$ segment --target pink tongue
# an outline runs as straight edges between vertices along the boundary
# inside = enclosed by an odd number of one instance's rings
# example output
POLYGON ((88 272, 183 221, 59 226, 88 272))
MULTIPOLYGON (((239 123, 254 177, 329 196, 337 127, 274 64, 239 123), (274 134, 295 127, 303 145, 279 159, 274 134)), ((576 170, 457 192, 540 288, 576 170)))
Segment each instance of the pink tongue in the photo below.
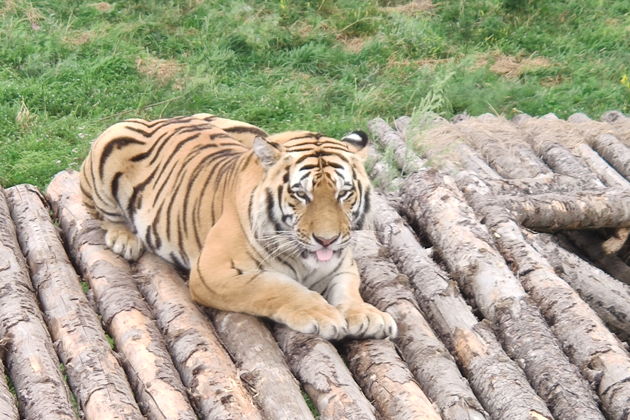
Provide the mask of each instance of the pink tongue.
POLYGON ((333 255, 333 250, 325 248, 316 251, 317 260, 321 262, 325 262, 331 259, 333 255))

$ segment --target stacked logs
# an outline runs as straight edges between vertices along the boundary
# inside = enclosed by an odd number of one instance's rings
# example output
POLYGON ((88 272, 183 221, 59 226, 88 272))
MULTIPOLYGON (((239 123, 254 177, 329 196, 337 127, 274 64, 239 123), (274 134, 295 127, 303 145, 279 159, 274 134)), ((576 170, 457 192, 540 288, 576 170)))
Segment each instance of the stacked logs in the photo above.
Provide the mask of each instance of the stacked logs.
MULTIPOLYGON (((382 205, 376 225, 384 244, 389 247, 402 271, 413 278, 422 266, 414 260, 430 259, 428 251, 409 251, 414 237, 401 219, 393 230, 383 216, 391 203, 413 224, 422 238, 431 245, 431 255, 461 287, 463 296, 473 303, 492 328, 511 359, 517 361, 537 395, 544 399, 555 418, 598 418, 627 419, 630 415, 630 358, 626 342, 630 333, 630 291, 626 255, 630 210, 630 149, 630 120, 619 113, 609 113, 598 123, 580 114, 563 121, 551 114, 537 119, 522 115, 510 121, 489 114, 475 118, 460 116, 452 122, 437 120, 430 129, 422 129, 406 116, 396 121, 394 129, 378 118, 368 123, 381 148, 395 150, 393 157, 409 156, 412 149, 423 151, 418 159, 430 162, 441 169, 411 170, 396 158, 397 170, 411 174, 404 180, 396 180, 402 192, 382 205)), ((381 163, 372 167, 379 180, 393 179, 394 175, 381 173, 389 169, 381 163)), ((415 282, 416 294, 422 294, 427 285, 415 282)), ((484 403, 482 390, 474 390, 484 403)), ((392 221, 398 216, 390 209, 392 221)))
POLYGON ((0 190, 0 354, 7 381, 0 380, 0 417, 10 419, 106 418, 299 419, 336 419, 627 419, 630 415, 630 360, 626 343, 630 336, 630 269, 626 263, 629 254, 630 206, 629 167, 630 119, 614 111, 595 122, 580 114, 563 121, 551 115, 539 118, 520 116, 511 121, 489 115, 474 118, 459 116, 456 120, 399 118, 392 127, 379 118, 368 123, 379 142, 390 149, 387 162, 374 152, 373 176, 384 187, 399 187, 397 194, 374 194, 375 230, 356 233, 355 254, 362 277, 362 297, 396 319, 400 334, 393 340, 344 340, 334 343, 250 316, 201 308, 191 301, 182 274, 150 253, 131 265, 105 248, 102 229, 81 204, 76 172, 59 173, 43 195, 30 185, 0 190))

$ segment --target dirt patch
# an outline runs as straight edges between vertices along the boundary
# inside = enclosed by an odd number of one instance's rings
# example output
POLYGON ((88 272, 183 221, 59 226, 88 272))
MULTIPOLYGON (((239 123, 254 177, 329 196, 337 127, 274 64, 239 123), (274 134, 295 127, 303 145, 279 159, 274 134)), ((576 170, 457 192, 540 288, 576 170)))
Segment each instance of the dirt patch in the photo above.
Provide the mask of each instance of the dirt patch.
POLYGON ((183 81, 177 78, 178 75, 183 72, 184 66, 180 63, 174 60, 167 60, 149 57, 151 58, 136 58, 136 68, 138 72, 150 78, 155 80, 162 86, 172 82, 175 89, 180 90, 183 88, 183 81))
POLYGON ((495 53, 486 55, 477 60, 475 67, 477 68, 484 67, 491 63, 490 70, 495 73, 511 79, 517 78, 523 74, 542 68, 550 67, 552 63, 550 60, 544 57, 528 57, 510 56, 498 53, 495 53))

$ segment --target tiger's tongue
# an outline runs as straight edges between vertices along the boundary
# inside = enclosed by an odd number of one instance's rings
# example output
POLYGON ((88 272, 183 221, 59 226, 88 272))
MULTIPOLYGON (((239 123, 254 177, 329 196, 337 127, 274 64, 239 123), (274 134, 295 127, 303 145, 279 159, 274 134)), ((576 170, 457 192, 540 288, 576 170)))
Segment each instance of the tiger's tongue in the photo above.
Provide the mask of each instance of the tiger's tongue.
POLYGON ((332 258, 333 254, 333 250, 327 248, 323 248, 321 249, 316 251, 316 256, 318 261, 323 262, 329 261, 332 258))

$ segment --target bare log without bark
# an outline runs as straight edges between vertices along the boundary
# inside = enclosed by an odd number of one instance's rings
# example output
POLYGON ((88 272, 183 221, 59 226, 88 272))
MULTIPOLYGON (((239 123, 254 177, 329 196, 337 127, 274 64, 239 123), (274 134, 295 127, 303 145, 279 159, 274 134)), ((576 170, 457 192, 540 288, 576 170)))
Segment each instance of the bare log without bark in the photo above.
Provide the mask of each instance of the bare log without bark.
POLYGON ((474 395, 467 382, 461 375, 458 368, 449 352, 435 335, 429 325, 420 312, 410 289, 403 284, 408 284, 408 279, 399 273, 395 265, 383 256, 380 246, 373 235, 367 233, 355 244, 355 255, 361 274, 361 293, 366 301, 387 312, 396 320, 399 330, 398 335, 394 341, 423 391, 439 409, 443 419, 485 419, 486 414, 474 395))
POLYGON ((485 224, 493 234, 497 245, 506 260, 511 262, 528 292, 536 302, 569 356, 597 390, 605 410, 611 418, 623 419, 630 415, 630 357, 616 337, 612 335, 599 318, 566 282, 560 279, 546 260, 525 241, 518 226, 501 205, 491 204, 483 196, 490 191, 481 184, 467 184, 462 181, 462 186, 478 214, 483 217, 485 224))
POLYGON ((498 201, 515 215, 517 221, 524 226, 534 230, 547 231, 552 231, 576 229, 591 229, 607 227, 630 227, 630 191, 609 191, 587 191, 569 194, 543 194, 527 196, 503 196, 487 198, 492 201, 498 201))
POLYGON ((545 256, 554 269, 556 273, 580 294, 580 295, 599 316, 621 339, 626 340, 630 339, 630 287, 618 281, 601 270, 593 266, 559 245, 557 238, 547 234, 534 234, 525 232, 526 238, 539 253, 545 256))
POLYGON ((316 335, 300 333, 278 324, 274 328, 276 337, 287 358, 288 363, 294 373, 300 380, 304 389, 313 401, 318 410, 322 420, 351 419, 375 419, 375 410, 354 380, 350 372, 335 348, 330 342, 316 335))
POLYGON ((107 340, 97 315, 90 305, 80 285, 80 280, 69 260, 49 214, 49 209, 44 199, 35 187, 22 185, 7 190, 12 216, 16 223, 19 241, 30 267, 32 281, 37 291, 42 308, 45 312, 48 326, 61 360, 64 364, 70 385, 76 396, 86 419, 119 418, 142 418, 125 374, 107 340))
POLYGON ((184 384, 199 416, 203 418, 230 419, 260 419, 261 415, 253 403, 251 397, 240 380, 237 370, 229 356, 219 341, 211 324, 207 318, 192 301, 187 287, 179 275, 172 266, 154 254, 146 253, 137 263, 136 279, 145 298, 155 311, 157 323, 164 336, 169 349, 184 384))
POLYGON ((493 241, 485 228, 478 223, 476 217, 452 182, 444 178, 434 171, 422 171, 410 176, 404 186, 403 195, 407 201, 409 210, 414 219, 429 236, 447 265, 459 281, 466 286, 473 296, 483 314, 496 325, 508 352, 514 359, 519 361, 538 394, 544 397, 556 418, 603 418, 594 401, 593 394, 575 366, 569 362, 543 319, 527 297, 520 283, 514 276, 499 253, 492 246, 493 241))
POLYGON ((523 132, 510 122, 502 118, 493 117, 486 120, 475 118, 465 119, 454 126, 471 146, 475 148, 490 165, 502 176, 509 178, 531 178, 544 174, 551 173, 551 170, 547 167, 527 144, 523 132))
POLYGON ((413 172, 420 169, 424 166, 424 162, 407 147, 403 138, 382 119, 377 118, 368 122, 368 127, 382 145, 384 149, 391 149, 398 166, 405 173, 413 172))
POLYGON ((121 257, 108 250, 104 244, 104 235, 99 222, 91 218, 81 202, 77 173, 65 171, 56 175, 47 191, 57 215, 75 261, 88 280, 102 316, 102 320, 123 356, 123 364, 142 411, 151 419, 192 419, 196 417, 189 403, 183 386, 150 311, 136 286, 128 263, 121 257))
POLYGON ((622 175, 628 180, 630 180, 630 149, 611 134, 602 134, 592 140, 592 147, 610 164, 622 175))
POLYGON ((313 417, 303 398, 297 381, 293 376, 284 359, 282 352, 269 330, 260 319, 246 314, 213 310, 207 310, 213 321, 214 325, 222 341, 241 372, 241 378, 253 391, 255 400, 261 408, 266 418, 273 419, 312 419, 313 417))
MULTIPOLYGON (((14 396, 10 391, 6 382, 3 377, 4 371, 4 365, 2 361, 2 350, 0 349, 0 418, 8 420, 18 420, 19 416, 17 407, 17 403, 14 396)), ((2 341, 0 341, 0 347, 2 346, 2 341)))
POLYGON ((26 419, 45 420, 73 419, 77 417, 70 402, 70 394, 59 368, 59 360, 56 354, 37 302, 29 276, 28 269, 18 243, 15 229, 6 200, 4 190, 0 187, 0 337, 7 352, 6 361, 9 374, 13 381, 20 405, 21 416, 26 419))
POLYGON ((416 298, 427 315, 433 328, 437 331, 466 374, 474 391, 493 419, 514 419, 531 420, 533 412, 551 419, 545 403, 536 394, 529 384, 523 372, 504 352, 487 323, 479 322, 459 293, 456 286, 420 245, 415 235, 398 214, 379 196, 374 197, 374 210, 380 216, 376 219, 377 233, 382 242, 389 247, 392 256, 409 279, 414 288, 416 298))
POLYGON ((584 184, 584 188, 592 189, 602 187, 602 182, 593 175, 587 165, 567 148, 584 141, 584 135, 574 125, 556 118, 527 118, 517 125, 527 134, 526 138, 533 148, 555 172, 577 178, 584 184))
POLYGON ((369 398, 380 413, 381 417, 394 420, 423 419, 439 420, 440 416, 436 412, 413 378, 411 373, 398 355, 392 343, 387 340, 352 340, 344 344, 344 352, 350 368, 365 394, 369 398))

